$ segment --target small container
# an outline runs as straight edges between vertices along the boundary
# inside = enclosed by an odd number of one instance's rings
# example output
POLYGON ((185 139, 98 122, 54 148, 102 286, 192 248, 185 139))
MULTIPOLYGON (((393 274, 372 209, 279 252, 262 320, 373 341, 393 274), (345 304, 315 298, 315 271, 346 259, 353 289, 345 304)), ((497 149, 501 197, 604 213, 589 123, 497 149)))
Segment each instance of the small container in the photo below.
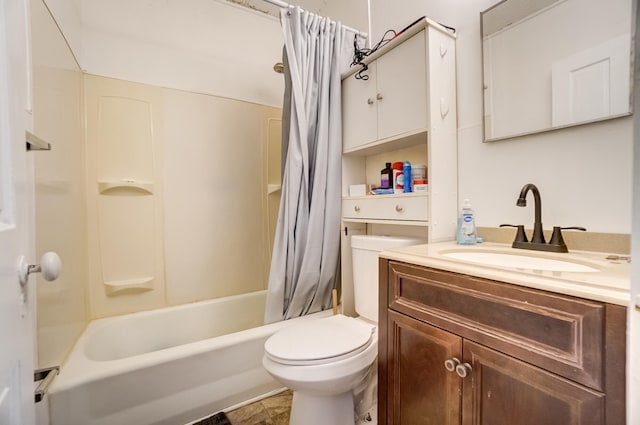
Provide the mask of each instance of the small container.
POLYGON ((355 184, 349 186, 349 196, 365 196, 366 194, 366 184, 355 184))
POLYGON ((426 165, 422 164, 413 164, 412 167, 412 176, 413 184, 415 185, 417 180, 426 180, 426 165))
POLYGON ((414 192, 426 192, 428 187, 427 182, 427 180, 414 180, 413 184, 413 188, 414 192))
POLYGON ((381 170, 381 183, 380 188, 383 189, 388 189, 392 187, 393 181, 393 174, 391 166, 392 164, 388 162, 387 162, 385 168, 381 170))
POLYGON ((394 193, 402 193, 404 184, 403 175, 403 162, 394 162, 392 165, 392 172, 394 193))

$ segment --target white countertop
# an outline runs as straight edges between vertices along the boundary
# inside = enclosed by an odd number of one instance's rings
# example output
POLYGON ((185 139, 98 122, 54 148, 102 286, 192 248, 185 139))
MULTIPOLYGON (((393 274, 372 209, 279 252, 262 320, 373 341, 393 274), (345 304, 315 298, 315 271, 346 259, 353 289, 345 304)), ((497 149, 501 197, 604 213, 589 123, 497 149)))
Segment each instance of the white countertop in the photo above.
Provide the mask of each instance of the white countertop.
POLYGON ((608 253, 581 251, 572 251, 568 253, 551 253, 511 248, 510 244, 500 244, 487 242, 475 245, 459 245, 454 242, 441 242, 443 243, 428 244, 397 248, 382 252, 380 257, 403 262, 494 280, 547 291, 625 306, 630 304, 630 264, 625 260, 607 260, 608 253), (532 257, 539 257, 583 264, 598 269, 598 272, 566 272, 486 265, 451 258, 442 255, 450 251, 468 251, 491 252, 532 257))

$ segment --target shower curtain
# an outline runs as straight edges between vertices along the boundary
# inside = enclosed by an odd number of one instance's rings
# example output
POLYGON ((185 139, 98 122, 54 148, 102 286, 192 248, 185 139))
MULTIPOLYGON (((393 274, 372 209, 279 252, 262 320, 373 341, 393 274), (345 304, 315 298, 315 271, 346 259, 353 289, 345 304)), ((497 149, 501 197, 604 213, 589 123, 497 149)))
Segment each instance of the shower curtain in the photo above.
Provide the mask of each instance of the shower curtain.
POLYGON ((282 128, 288 142, 286 160, 284 168, 280 206, 270 270, 265 317, 265 324, 300 316, 331 307, 331 291, 339 281, 341 191, 341 72, 347 65, 353 49, 353 38, 348 36, 341 24, 297 8, 282 9, 280 16, 285 42, 287 80, 291 85, 285 104, 284 113, 289 109, 291 114, 282 121, 288 123, 288 128, 282 128))

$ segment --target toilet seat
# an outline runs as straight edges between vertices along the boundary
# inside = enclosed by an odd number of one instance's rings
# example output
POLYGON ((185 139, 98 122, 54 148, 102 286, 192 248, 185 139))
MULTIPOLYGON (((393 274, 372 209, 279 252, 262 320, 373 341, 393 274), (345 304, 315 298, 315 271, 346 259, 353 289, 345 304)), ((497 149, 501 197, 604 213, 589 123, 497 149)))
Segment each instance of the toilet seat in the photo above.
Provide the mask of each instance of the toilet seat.
POLYGON ((273 361, 281 364, 297 366, 325 364, 351 357, 365 350, 372 343, 375 327, 357 319, 339 314, 325 318, 303 323, 285 328, 271 336, 265 343, 265 355, 273 361))

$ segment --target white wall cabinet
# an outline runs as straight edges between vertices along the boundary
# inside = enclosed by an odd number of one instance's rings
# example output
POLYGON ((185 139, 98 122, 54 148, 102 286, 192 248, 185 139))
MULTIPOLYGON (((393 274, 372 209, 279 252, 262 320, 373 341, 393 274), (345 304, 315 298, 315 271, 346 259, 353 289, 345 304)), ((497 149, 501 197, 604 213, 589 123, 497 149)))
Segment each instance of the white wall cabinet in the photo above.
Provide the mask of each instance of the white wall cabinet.
POLYGON ((412 131, 423 130, 428 126, 427 111, 426 63, 424 53, 417 53, 426 51, 426 38, 421 31, 367 65, 368 69, 362 74, 369 76, 367 80, 355 79, 355 75, 343 79, 343 148, 345 152, 356 150, 369 143, 394 137, 412 131))
POLYGON ((387 234, 422 237, 429 242, 452 240, 455 235, 457 212, 457 143, 455 59, 455 35, 435 22, 424 18, 366 59, 368 80, 356 79, 355 74, 362 68, 354 67, 342 76, 343 138, 342 177, 343 184, 342 293, 343 309, 346 314, 353 314, 352 272, 350 236, 354 234, 387 234), (407 161, 427 165, 428 191, 386 195, 349 196, 349 186, 355 184, 380 185, 380 173, 386 162, 407 161))
POLYGON ((368 80, 354 78, 360 67, 355 67, 343 75, 343 218, 345 222, 411 225, 427 227, 425 236, 430 241, 450 240, 454 237, 457 212, 457 160, 455 62, 455 35, 438 24, 425 18, 366 59, 368 80), (371 195, 363 197, 349 197, 349 185, 356 184, 380 185, 379 176, 386 162, 406 161, 427 164, 428 188, 427 192, 390 195, 371 195))

